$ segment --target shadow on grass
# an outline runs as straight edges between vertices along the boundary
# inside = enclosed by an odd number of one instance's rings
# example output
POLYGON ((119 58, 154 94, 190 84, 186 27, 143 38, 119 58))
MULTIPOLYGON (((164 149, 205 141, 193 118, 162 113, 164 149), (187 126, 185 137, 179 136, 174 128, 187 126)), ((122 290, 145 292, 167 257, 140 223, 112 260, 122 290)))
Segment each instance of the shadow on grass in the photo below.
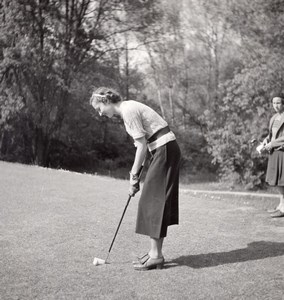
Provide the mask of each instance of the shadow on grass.
POLYGON ((184 265, 196 269, 212 267, 227 264, 243 262, 255 260, 263 259, 271 257, 275 257, 284 255, 284 243, 271 242, 267 241, 260 241, 254 242, 248 244, 246 248, 239 249, 231 251, 225 252, 209 253, 205 254, 182 256, 177 258, 171 261, 166 262, 165 268, 169 268, 184 265))

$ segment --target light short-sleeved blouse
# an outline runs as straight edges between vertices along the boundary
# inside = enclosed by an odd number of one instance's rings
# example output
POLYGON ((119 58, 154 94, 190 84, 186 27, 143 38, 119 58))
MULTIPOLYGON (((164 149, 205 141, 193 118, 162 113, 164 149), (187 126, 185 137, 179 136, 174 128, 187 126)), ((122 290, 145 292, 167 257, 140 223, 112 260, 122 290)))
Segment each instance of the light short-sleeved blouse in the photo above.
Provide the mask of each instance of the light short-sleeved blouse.
POLYGON ((122 117, 127 133, 134 139, 138 139, 144 136, 147 140, 155 133, 159 130, 169 125, 160 115, 151 108, 144 104, 133 100, 122 101, 120 108, 122 113, 122 117))

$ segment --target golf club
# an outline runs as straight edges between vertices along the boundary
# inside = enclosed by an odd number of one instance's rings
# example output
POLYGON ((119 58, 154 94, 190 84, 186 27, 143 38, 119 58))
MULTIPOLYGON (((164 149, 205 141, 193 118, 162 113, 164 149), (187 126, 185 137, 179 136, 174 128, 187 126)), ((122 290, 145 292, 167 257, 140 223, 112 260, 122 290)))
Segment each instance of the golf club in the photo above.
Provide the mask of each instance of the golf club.
MULTIPOLYGON (((116 238, 118 232, 123 219, 128 206, 130 201, 132 197, 132 196, 129 195, 129 196, 124 209, 118 225, 112 241, 110 246, 108 252, 107 256, 105 260, 95 257, 93 263, 95 266, 100 265, 107 264, 107 261, 113 245, 116 238)), ((140 180, 142 173, 142 171, 144 166, 142 165, 138 173, 139 177, 140 180)))

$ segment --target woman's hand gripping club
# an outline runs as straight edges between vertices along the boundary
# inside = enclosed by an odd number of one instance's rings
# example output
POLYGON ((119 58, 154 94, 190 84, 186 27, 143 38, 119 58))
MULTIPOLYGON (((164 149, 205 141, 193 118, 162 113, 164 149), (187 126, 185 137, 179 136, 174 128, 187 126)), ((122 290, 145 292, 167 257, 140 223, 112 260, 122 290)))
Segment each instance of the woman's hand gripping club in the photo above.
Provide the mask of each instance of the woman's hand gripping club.
POLYGON ((134 197, 137 192, 139 192, 140 188, 140 182, 141 174, 143 169, 143 165, 142 165, 138 173, 139 174, 132 174, 130 171, 130 180, 129 195, 130 197, 134 197))

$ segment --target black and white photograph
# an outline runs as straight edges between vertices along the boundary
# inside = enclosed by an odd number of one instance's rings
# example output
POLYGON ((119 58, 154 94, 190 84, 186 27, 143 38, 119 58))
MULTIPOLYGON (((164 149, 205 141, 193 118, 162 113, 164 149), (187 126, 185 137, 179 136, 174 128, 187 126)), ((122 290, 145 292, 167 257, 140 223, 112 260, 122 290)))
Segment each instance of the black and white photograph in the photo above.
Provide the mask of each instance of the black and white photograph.
POLYGON ((0 0, 0 300, 284 300, 284 0, 0 0))

